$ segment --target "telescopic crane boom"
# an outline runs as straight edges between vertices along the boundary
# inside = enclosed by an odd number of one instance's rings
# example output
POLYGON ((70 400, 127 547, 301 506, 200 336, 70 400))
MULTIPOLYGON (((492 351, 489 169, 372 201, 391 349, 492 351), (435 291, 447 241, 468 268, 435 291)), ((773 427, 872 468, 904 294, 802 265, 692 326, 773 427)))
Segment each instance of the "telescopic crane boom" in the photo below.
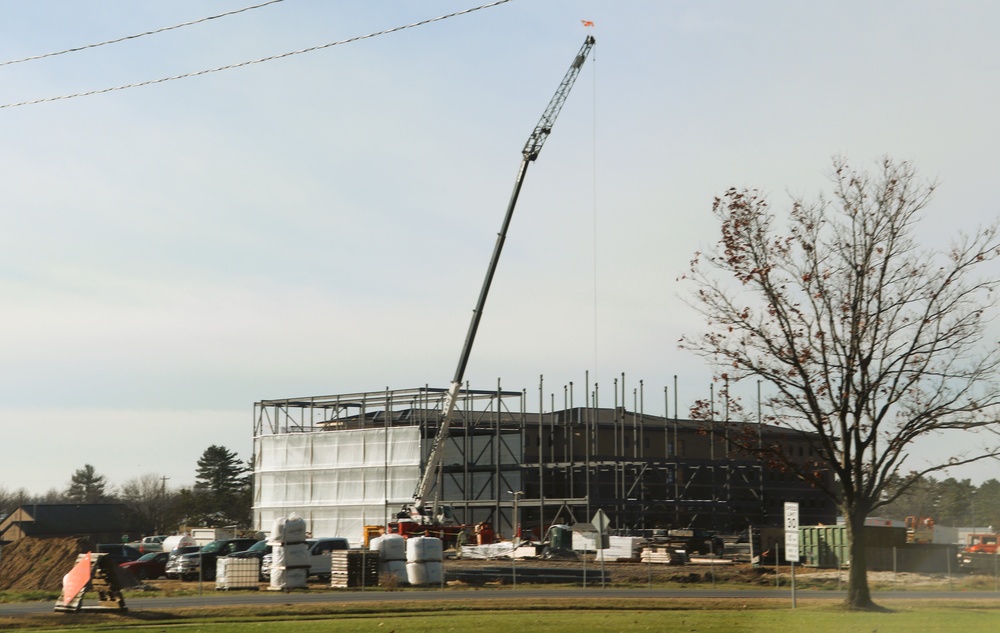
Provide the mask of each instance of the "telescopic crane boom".
POLYGON ((522 150, 522 161, 518 171, 513 190, 478 299, 453 379, 444 399, 441 422, 429 455, 426 467, 414 493, 413 510, 423 515, 423 503, 432 486, 441 461, 445 442, 449 435, 455 406, 487 297, 529 163, 536 160, 552 128, 585 61, 595 43, 595 39, 588 35, 522 150))

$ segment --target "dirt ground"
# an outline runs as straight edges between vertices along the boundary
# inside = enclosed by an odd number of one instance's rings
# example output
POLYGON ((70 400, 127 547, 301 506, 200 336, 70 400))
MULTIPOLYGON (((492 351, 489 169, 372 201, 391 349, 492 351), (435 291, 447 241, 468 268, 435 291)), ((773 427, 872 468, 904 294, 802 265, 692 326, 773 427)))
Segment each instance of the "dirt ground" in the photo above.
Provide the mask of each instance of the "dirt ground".
POLYGON ((72 567, 76 561, 78 554, 85 552, 85 543, 75 538, 48 539, 25 538, 5 547, 0 555, 0 591, 13 591, 20 592, 37 590, 56 591, 61 590, 63 577, 72 567))

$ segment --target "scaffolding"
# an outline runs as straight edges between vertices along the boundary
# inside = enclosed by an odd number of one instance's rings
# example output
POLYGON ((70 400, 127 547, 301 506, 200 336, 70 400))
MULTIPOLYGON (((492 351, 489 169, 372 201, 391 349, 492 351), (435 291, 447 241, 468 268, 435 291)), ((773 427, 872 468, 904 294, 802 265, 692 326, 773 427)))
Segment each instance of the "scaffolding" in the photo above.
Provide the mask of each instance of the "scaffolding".
MULTIPOLYGON (((613 407, 599 408, 595 390, 588 394, 586 406, 575 406, 572 382, 564 387, 563 406, 557 409, 554 394, 546 408, 540 383, 538 412, 526 412, 526 391, 462 390, 431 496, 434 508, 446 504, 459 524, 471 525, 488 521, 506 539, 517 533, 540 538, 552 523, 586 521, 600 508, 611 518, 611 525, 622 532, 662 528, 701 527, 732 534, 752 525, 766 525, 780 518, 780 502, 794 499, 802 504, 803 519, 831 523, 837 511, 819 492, 738 452, 729 433, 747 433, 746 425, 722 421, 696 421, 644 413, 639 387, 632 410, 623 407, 624 395, 616 381, 613 407)), ((446 389, 425 388, 261 401, 254 405, 254 514, 258 529, 268 529, 274 519, 295 512, 307 520, 314 535, 348 537, 354 545, 362 541, 365 525, 386 525, 404 505, 411 503, 440 422, 446 389)), ((775 438, 802 454, 807 443, 802 434, 771 426, 757 425, 758 438, 775 438)))

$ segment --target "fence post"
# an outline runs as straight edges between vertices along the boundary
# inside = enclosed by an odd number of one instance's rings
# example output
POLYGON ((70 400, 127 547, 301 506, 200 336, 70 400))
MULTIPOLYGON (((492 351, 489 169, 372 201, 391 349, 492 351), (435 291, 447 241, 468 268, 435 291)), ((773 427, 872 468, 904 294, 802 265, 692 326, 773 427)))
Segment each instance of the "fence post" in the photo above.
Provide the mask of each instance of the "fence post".
POLYGON ((894 545, 892 549, 893 563, 893 581, 895 585, 898 581, 897 576, 898 569, 897 562, 897 549, 894 545))
POLYGON ((781 543, 775 543, 776 551, 775 573, 776 587, 780 587, 780 569, 781 547, 781 543))

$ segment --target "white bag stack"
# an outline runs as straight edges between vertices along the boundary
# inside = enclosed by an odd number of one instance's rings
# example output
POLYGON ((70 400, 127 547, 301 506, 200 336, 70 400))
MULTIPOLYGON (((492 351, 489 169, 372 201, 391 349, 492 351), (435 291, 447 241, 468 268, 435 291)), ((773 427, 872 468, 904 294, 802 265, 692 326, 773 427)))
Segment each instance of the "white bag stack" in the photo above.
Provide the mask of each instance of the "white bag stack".
POLYGON ((276 519, 273 525, 269 540, 272 547, 272 554, 270 572, 270 590, 283 590, 309 587, 307 582, 310 563, 310 558, 307 545, 305 520, 293 513, 287 519, 283 517, 276 519))
POLYGON ((270 544, 293 544, 304 543, 306 539, 306 521, 294 512, 288 518, 282 517, 275 519, 268 541, 270 544))
POLYGON ((379 567, 380 576, 394 576, 398 582, 408 582, 406 563, 406 541, 400 534, 389 534, 371 539, 370 550, 378 553, 380 562, 379 567))
POLYGON ((443 583, 443 545, 440 539, 432 537, 412 537, 407 540, 406 547, 406 566, 408 582, 412 585, 439 584, 443 583))

